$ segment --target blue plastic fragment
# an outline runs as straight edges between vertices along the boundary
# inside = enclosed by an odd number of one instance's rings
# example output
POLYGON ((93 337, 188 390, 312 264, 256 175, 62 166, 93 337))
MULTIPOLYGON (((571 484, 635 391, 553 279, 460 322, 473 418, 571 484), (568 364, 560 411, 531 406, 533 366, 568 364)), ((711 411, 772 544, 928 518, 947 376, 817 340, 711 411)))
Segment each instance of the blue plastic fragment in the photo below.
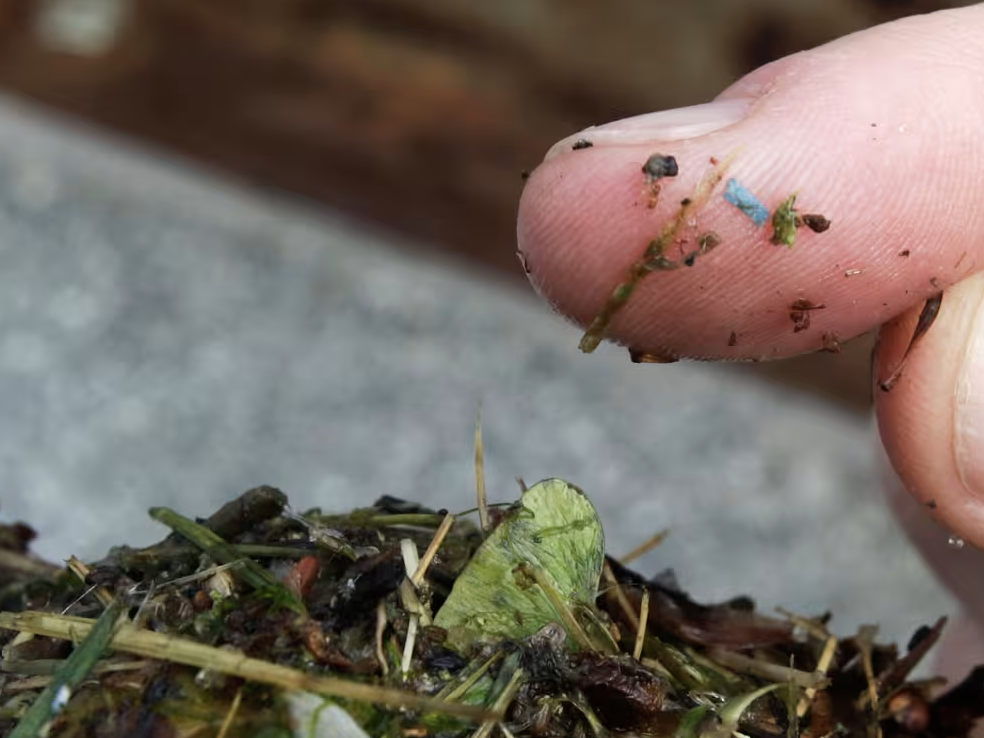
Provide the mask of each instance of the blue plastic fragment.
POLYGON ((769 210, 751 192, 735 179, 728 179, 723 197, 728 202, 738 208, 758 226, 764 226, 769 220, 769 210))

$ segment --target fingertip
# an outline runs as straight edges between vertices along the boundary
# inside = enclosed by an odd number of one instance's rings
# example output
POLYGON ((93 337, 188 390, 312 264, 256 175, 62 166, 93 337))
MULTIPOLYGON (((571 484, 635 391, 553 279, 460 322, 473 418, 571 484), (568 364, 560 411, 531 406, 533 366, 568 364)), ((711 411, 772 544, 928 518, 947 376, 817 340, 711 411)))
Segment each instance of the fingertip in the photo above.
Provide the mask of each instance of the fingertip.
MULTIPOLYGON (((772 359, 818 349, 862 334, 980 268, 984 260, 967 242, 984 234, 984 211, 976 207, 984 153, 975 130, 984 108, 965 94, 984 71, 984 52, 971 25, 929 16, 902 30, 881 27, 772 64, 726 91, 714 105, 735 103, 732 113, 753 98, 745 118, 731 119, 721 128, 682 140, 661 132, 650 116, 583 134, 593 146, 576 148, 569 140, 530 177, 520 204, 518 238, 535 286, 560 310, 584 326, 598 314, 615 288, 676 213, 714 161, 740 149, 741 154, 730 172, 772 211, 795 192, 802 212, 823 214, 834 223, 827 234, 797 233, 795 248, 773 245, 770 226, 755 227, 717 193, 695 217, 693 227, 672 245, 681 257, 703 231, 719 234, 723 245, 693 268, 647 276, 605 337, 643 351, 706 359, 772 359), (681 174, 663 183, 657 207, 649 207, 642 165, 653 152, 674 155, 681 174), (806 328, 793 316, 800 301, 825 305, 806 328)), ((966 16, 981 26, 982 12, 966 16)), ((673 125, 687 128, 680 117, 673 125)))

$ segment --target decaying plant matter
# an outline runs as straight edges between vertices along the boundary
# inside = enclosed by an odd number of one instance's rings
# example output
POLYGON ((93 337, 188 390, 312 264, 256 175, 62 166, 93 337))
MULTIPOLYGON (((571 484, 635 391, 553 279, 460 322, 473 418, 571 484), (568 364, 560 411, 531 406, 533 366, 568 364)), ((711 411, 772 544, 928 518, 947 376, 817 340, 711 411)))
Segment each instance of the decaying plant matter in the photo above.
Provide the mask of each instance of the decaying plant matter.
MULTIPOLYGON (((734 152, 723 160, 711 159, 711 167, 699 181, 691 195, 681 200, 677 213, 646 246, 640 258, 630 265, 626 274, 616 286, 604 305, 586 329, 578 346, 583 353, 593 353, 604 339, 613 321, 625 307, 644 279, 657 272, 673 271, 685 267, 694 267, 698 259, 722 245, 722 238, 713 230, 696 235, 697 249, 686 250, 683 245, 691 239, 684 232, 696 227, 697 215, 709 201, 737 156, 734 152), (674 246, 680 246, 680 254, 674 254, 674 246)), ((772 213, 755 194, 734 177, 726 182, 722 195, 723 199, 760 229, 771 222, 772 234, 768 242, 775 246, 784 245, 791 249, 796 245, 797 231, 805 227, 817 234, 827 232, 832 222, 821 214, 800 214, 796 207, 798 193, 792 193, 776 206, 772 213)), ((663 177, 677 177, 680 168, 674 156, 655 153, 643 164, 642 171, 651 209, 657 204, 663 177)), ((630 357, 634 363, 670 363, 679 359, 675 356, 644 352, 630 348, 630 357)), ((797 332, 809 327, 809 313, 804 313, 802 322, 794 320, 797 332)), ((737 337, 732 334, 727 346, 734 346, 737 337)), ((831 343, 825 340, 823 348, 831 343)))
POLYGON ((0 636, 3 647, 0 734, 10 736, 236 736, 457 737, 664 736, 678 738, 963 737, 984 713, 984 666, 948 690, 936 681, 910 682, 909 675, 941 633, 945 620, 918 630, 904 650, 876 643, 874 628, 840 639, 827 630, 827 618, 760 614, 748 596, 709 606, 693 601, 667 573, 647 578, 605 553, 604 535, 593 506, 582 490, 556 478, 532 486, 511 506, 482 506, 486 530, 458 516, 387 497, 349 514, 293 513, 281 491, 257 487, 199 523, 158 507, 151 514, 174 531, 158 544, 142 549, 115 547, 100 561, 55 567, 30 556, 24 526, 0 529, 0 636))

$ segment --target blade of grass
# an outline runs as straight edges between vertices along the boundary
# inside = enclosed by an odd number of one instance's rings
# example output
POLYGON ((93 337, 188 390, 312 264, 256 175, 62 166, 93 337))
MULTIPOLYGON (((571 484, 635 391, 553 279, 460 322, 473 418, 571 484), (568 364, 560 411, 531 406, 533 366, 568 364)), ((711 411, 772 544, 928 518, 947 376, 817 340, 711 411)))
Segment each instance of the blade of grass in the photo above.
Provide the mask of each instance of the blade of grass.
POLYGON ((66 636, 70 639, 81 635, 84 639, 63 664, 12 732, 9 738, 33 738, 46 734, 46 728, 64 707, 73 692, 88 676, 111 641, 124 608, 122 602, 114 601, 107 607, 99 618, 93 621, 84 633, 70 629, 66 636))
POLYGON ((208 528, 165 507, 155 507, 150 509, 149 514, 155 520, 167 526, 200 548, 215 561, 221 564, 226 564, 241 561, 241 565, 237 570, 237 574, 244 583, 257 590, 266 590, 273 593, 292 610, 300 614, 306 612, 303 604, 270 572, 252 559, 242 559, 234 548, 208 528))

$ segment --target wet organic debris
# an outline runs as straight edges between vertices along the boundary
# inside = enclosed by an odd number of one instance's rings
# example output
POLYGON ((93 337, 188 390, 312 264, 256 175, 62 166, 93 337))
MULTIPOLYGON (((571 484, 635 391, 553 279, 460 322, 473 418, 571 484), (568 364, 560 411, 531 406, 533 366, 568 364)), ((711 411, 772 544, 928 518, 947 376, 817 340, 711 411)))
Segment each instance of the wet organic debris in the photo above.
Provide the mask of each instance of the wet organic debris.
POLYGON ((642 166, 642 171, 646 178, 649 184, 653 183, 664 177, 676 177, 680 171, 675 157, 658 153, 653 153, 642 166))
MULTIPOLYGON (((644 278, 655 272, 695 266, 697 260, 722 244, 722 239, 715 231, 705 231, 696 236, 697 247, 688 251, 683 248, 692 237, 684 229, 698 229, 698 213, 724 178, 737 153, 733 153, 722 161, 714 157, 710 158, 711 169, 703 175, 692 194, 681 199, 677 213, 647 245, 641 257, 629 267, 627 274, 612 292, 605 304, 584 332, 578 346, 583 353, 593 353, 603 340, 613 320, 625 306, 644 278), (681 252, 678 256, 669 254, 673 245, 679 245, 681 252)), ((735 177, 725 183, 723 199, 736 208, 760 228, 771 221, 772 229, 771 243, 792 248, 795 244, 797 229, 806 227, 818 234, 830 229, 831 221, 821 214, 800 214, 796 208, 797 193, 791 194, 771 213, 758 197, 735 177)), ((679 175, 679 165, 673 156, 654 152, 641 167, 649 197, 648 208, 655 208, 659 200, 662 179, 679 175)), ((630 349, 630 357, 634 363, 668 363, 658 355, 630 349)), ((804 316, 805 326, 797 326, 796 331, 803 330, 809 325, 809 314, 804 316)))
POLYGON ((824 216, 819 214, 803 214, 800 218, 801 222, 811 230, 816 233, 823 233, 829 229, 832 222, 824 216))
POLYGON ((633 363, 651 363, 662 364, 675 363, 680 360, 678 356, 663 352, 644 352, 633 349, 629 349, 630 361, 633 363))
POLYGON ((831 222, 825 216, 818 214, 800 214, 796 208, 797 193, 793 193, 777 207, 772 216, 773 233, 771 241, 774 245, 785 245, 792 249, 795 245, 797 228, 807 227, 815 233, 823 233, 830 228, 831 222))
POLYGON ((840 354, 843 347, 840 339, 835 332, 826 331, 822 335, 821 341, 822 343, 822 350, 829 353, 840 354))
MULTIPOLYGON (((630 267, 626 276, 615 288, 601 311, 588 327, 583 335, 579 344, 580 350, 585 353, 593 353, 600 344, 612 320, 625 306, 631 296, 646 276, 658 271, 670 271, 693 265, 696 258, 709 252, 721 244, 716 234, 708 233, 699 238, 697 248, 678 259, 671 258, 667 253, 696 213, 707 201, 724 176, 733 159, 733 155, 720 162, 715 162, 698 183, 693 194, 683 200, 675 217, 662 230, 659 236, 649 242, 640 259, 630 267)), ((674 175, 660 174, 660 176, 675 176, 678 171, 676 160, 661 154, 655 154, 641 167, 651 192, 652 188, 659 185, 659 178, 655 175, 668 168, 674 175), (672 167, 666 163, 665 159, 672 159, 672 167)))
POLYGON ((931 327, 938 316, 942 304, 943 292, 939 291, 930 297, 924 304, 919 316, 910 341, 896 367, 885 380, 880 381, 879 386, 883 392, 890 392, 900 379, 903 373, 911 353, 931 327))
POLYGON ((791 249, 795 244, 797 228, 806 227, 816 233, 822 233, 829 229, 831 221, 821 214, 800 214, 796 208, 797 193, 792 193, 775 208, 770 217, 768 208, 744 184, 733 178, 727 182, 723 198, 744 213, 758 228, 771 221, 772 229, 771 243, 775 245, 785 245, 791 249))
POLYGON ((657 206, 661 188, 659 181, 665 177, 677 177, 679 170, 675 157, 658 153, 654 153, 647 159, 642 168, 649 196, 648 206, 651 210, 657 206))
POLYGON ((815 303, 809 299, 799 298, 792 303, 789 307, 789 317, 793 324, 793 332, 798 333, 809 329, 811 325, 811 314, 815 311, 825 309, 826 305, 822 303, 815 303))
POLYGON ((873 627, 843 639, 829 633, 826 619, 759 613, 749 596, 709 605, 695 602, 668 571, 649 578, 628 568, 628 560, 659 544, 665 531, 619 561, 604 554, 604 536, 592 503, 579 488, 554 478, 531 486, 512 505, 486 507, 487 531, 456 515, 384 496, 370 507, 336 515, 291 511, 283 494, 269 486, 252 490, 204 521, 195 522, 159 507, 151 513, 175 531, 159 543, 139 550, 118 546, 100 561, 57 567, 32 559, 14 526, 0 527, 0 546, 31 563, 0 558, 2 681, 0 685, 0 735, 25 736, 263 736, 269 738, 316 736, 476 738, 497 735, 531 738, 632 735, 683 738, 826 738, 919 738, 964 737, 984 712, 984 666, 947 692, 934 682, 910 682, 909 675, 942 633, 945 619, 917 631, 904 651, 876 643, 873 627))

